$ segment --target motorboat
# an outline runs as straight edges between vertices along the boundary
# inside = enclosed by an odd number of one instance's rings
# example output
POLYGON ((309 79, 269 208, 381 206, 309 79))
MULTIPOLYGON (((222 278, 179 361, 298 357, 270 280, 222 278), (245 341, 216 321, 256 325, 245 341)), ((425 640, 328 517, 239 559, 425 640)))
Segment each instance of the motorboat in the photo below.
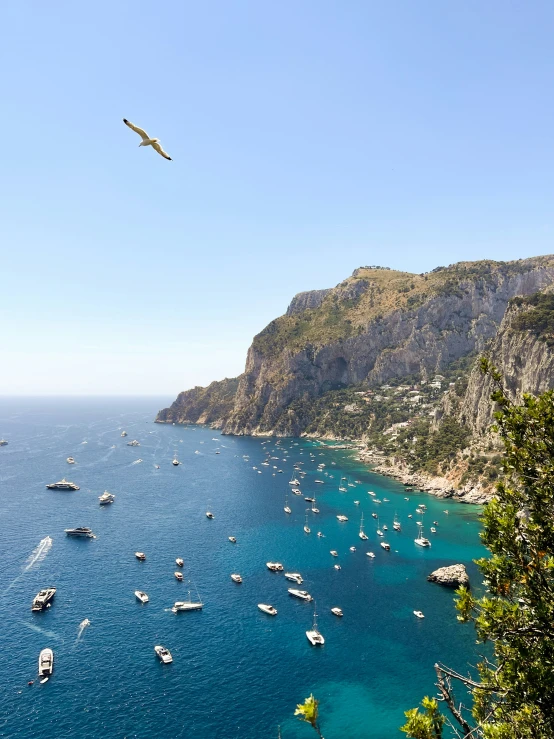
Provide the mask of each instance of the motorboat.
POLYGON ((372 491, 368 491, 368 495, 375 497, 376 493, 372 491))
POLYGON ((371 551, 366 553, 368 557, 373 558, 375 558, 375 554, 371 551))
POLYGON ((277 610, 274 606, 266 604, 260 603, 258 605, 259 610, 260 610, 268 615, 275 616, 277 615, 277 610))
POLYGON ((66 461, 69 464, 75 464, 75 459, 71 456, 67 458, 66 461))
POLYGON ((383 502, 390 502, 390 499, 384 498, 383 497, 383 502))
POLYGON ((300 481, 297 479, 296 478, 292 478, 289 482, 290 486, 291 485, 297 486, 300 485, 300 481))
POLYGON ((311 497, 306 497, 303 499, 307 502, 311 503, 315 502, 315 498, 311 497))
POLYGON ((35 597, 32 603, 31 610, 36 612, 41 611, 48 607, 56 592, 56 587, 50 587, 40 590, 39 592, 35 597))
POLYGON ((360 501, 359 500, 355 500, 353 501, 355 505, 359 505, 360 503, 360 501))
POLYGON ((423 536, 423 530, 421 524, 420 526, 418 536, 414 541, 418 546, 425 547, 429 547, 431 546, 431 542, 427 538, 423 536))
POLYGON ((147 594, 143 591, 137 590, 134 593, 137 599, 143 604, 149 602, 149 598, 147 594))
POLYGON ((173 608, 171 609, 173 613, 181 612, 198 610, 202 610, 204 604, 199 601, 193 602, 191 599, 190 592, 188 592, 188 601, 179 601, 175 602, 173 608))
POLYGON ((209 519, 214 519, 214 514, 209 511, 206 512, 206 517, 209 519))
POLYGON ((176 558, 175 563, 178 565, 176 566, 183 567, 184 565, 184 560, 181 558, 176 558))
POLYGON ((292 511, 288 504, 288 496, 285 497, 285 501, 284 512, 291 515, 292 511))
POLYGON ((418 610, 414 610, 413 612, 415 616, 421 619, 422 619, 425 617, 423 613, 422 612, 418 610))
POLYGON ((308 514, 306 513, 305 525, 304 525, 303 529, 306 534, 310 534, 311 532, 311 530, 309 526, 308 525, 308 514))
POLYGON ((380 544, 383 549, 387 551, 390 551, 391 548, 389 543, 383 541, 380 544))
POLYGON ((325 535, 320 531, 318 532, 317 533, 317 537, 322 538, 324 538, 325 535))
POLYGON ((180 464, 179 460, 178 460, 176 455, 175 455, 173 460, 172 461, 172 465, 177 466, 181 465, 180 464))
POLYGON ((232 536, 229 536, 228 538, 229 542, 233 543, 237 543, 237 541, 236 537, 232 536))
POLYGON ((397 531, 400 531, 401 529, 401 525, 396 516, 396 513, 393 522, 393 529, 397 531))
POLYGON ((75 491, 81 489, 75 483, 67 481, 64 477, 62 480, 57 482, 46 485, 46 488, 49 489, 56 490, 75 491))
POLYGON ((232 574, 231 575, 231 579, 236 583, 242 583, 242 578, 240 574, 236 573, 232 574))
POLYGON ((106 491, 100 496, 98 497, 100 505, 107 505, 112 504, 115 500, 115 495, 110 493, 106 491))
POLYGON ((363 519, 364 517, 362 512, 360 527, 359 534, 359 538, 362 540, 368 540, 368 537, 363 528, 363 519))
POLYGON ((437 529, 433 526, 429 528, 431 533, 436 533, 437 531, 437 529))
POLYGON ((179 581, 182 582, 183 580, 183 574, 179 571, 175 571, 174 574, 175 578, 179 581))
POLYGON ((335 564, 334 567, 335 570, 339 570, 341 569, 341 565, 337 564, 335 564))
POLYGON ((345 492, 343 493, 347 492, 347 488, 341 485, 341 487, 340 485, 338 489, 339 491, 340 492, 345 492))
POLYGON ((383 525, 383 531, 387 531, 388 530, 388 526, 386 525, 387 524, 383 525))
POLYGON ((126 431, 122 431, 121 436, 122 437, 126 437, 128 435, 126 431))
POLYGON ((315 482, 313 483, 320 484, 324 484, 324 481, 317 479, 313 481, 315 482))
POLYGON ((325 642, 324 638, 317 628, 317 615, 315 609, 315 601, 314 604, 314 609, 313 622, 312 629, 306 631, 306 635, 308 639, 313 646, 322 646, 325 642))
POLYGON ((373 518, 377 519, 378 517, 377 513, 374 512, 371 514, 373 518))
POLYGON ((302 584, 303 580, 303 579, 299 573, 284 573, 285 578, 298 584, 302 584))
POLYGON ((135 552, 135 556, 138 560, 143 561, 147 560, 146 559, 146 555, 142 552, 135 552))
POLYGON ((305 601, 312 601, 313 599, 311 595, 307 591, 289 588, 288 593, 292 596, 301 599, 305 601))
POLYGON ((52 674, 53 670, 54 655, 52 649, 46 648, 40 651, 38 666, 38 674, 41 679, 40 683, 46 682, 52 674))
POLYGON ((66 529, 64 530, 67 536, 72 536, 91 538, 96 538, 91 529, 87 527, 76 527, 78 528, 66 529))
POLYGON ((277 562, 267 562, 266 565, 269 570, 273 572, 280 572, 284 569, 282 564, 277 562))
POLYGON ((138 442, 139 441, 135 439, 127 443, 127 445, 132 447, 136 447, 140 446, 140 443, 138 442))
POLYGON ((171 654, 169 650, 161 645, 154 646, 155 653, 163 664, 167 664, 172 663, 173 659, 171 654))
POLYGON ((297 496, 301 496, 302 494, 300 489, 296 488, 292 488, 291 492, 295 495, 297 496))
POLYGON ((350 549, 350 551, 354 552, 356 551, 356 547, 355 546, 351 546, 350 549))
POLYGON ((343 612, 341 608, 337 607, 333 607, 332 609, 331 607, 331 612, 335 615, 339 617, 341 617, 343 616, 343 612))
POLYGON ((344 522, 348 521, 348 517, 342 514, 340 514, 336 516, 338 521, 343 522, 344 522))
POLYGON ((0 446, 4 446, 8 445, 8 441, 4 439, 0 439, 0 446))
POLYGON ((330 554, 334 557, 337 557, 338 556, 338 552, 335 550, 330 550, 330 554))

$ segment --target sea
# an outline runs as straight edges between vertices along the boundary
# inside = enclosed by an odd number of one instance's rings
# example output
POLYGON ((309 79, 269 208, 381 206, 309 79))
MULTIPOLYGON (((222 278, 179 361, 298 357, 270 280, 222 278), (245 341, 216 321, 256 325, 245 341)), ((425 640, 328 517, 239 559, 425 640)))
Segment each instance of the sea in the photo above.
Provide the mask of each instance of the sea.
POLYGON ((438 660, 464 673, 477 659, 474 627, 457 623, 452 591, 427 582, 427 575, 440 566, 464 562, 474 583, 479 580, 474 560, 485 554, 479 538, 479 508, 404 490, 402 484, 375 474, 356 460, 355 452, 316 439, 229 437, 207 427, 154 424, 156 413, 170 398, 0 398, 0 435, 10 443, 0 448, 0 643, 1 649, 0 736, 12 739, 82 737, 108 739, 273 739, 308 739, 316 734, 294 716, 295 707, 312 693, 320 702, 321 729, 325 739, 398 739, 405 711, 436 692, 433 664, 438 660), (315 602, 298 601, 286 592, 295 585, 267 569, 266 561, 280 561, 287 571, 299 572, 315 602), (47 646, 54 650, 54 675, 42 685, 37 676, 38 653, 47 646), (58 588, 52 606, 39 614, 29 610, 35 594, 48 585, 58 588), (301 497, 290 494, 295 462, 307 472, 300 485, 303 495, 316 498, 317 515, 301 497), (419 503, 427 505, 422 521, 433 546, 424 550, 415 544, 419 503), (203 611, 174 614, 173 602, 189 598, 203 601, 203 611), (315 617, 326 644, 314 649, 305 636, 315 617), (66 527, 90 526, 96 539, 66 537, 66 527), (45 488, 64 477, 80 486, 80 491, 64 492, 45 488), (171 665, 160 664, 153 646, 165 645, 174 657, 171 665), (383 550, 375 530, 386 525, 390 552, 383 550), (106 490, 116 495, 113 505, 100 506, 97 498, 106 490), (184 558, 184 583, 174 577, 176 557, 184 558), (257 603, 273 604, 279 612, 275 618, 260 612, 257 603), (141 604, 133 594, 139 588, 149 595, 149 603, 141 604), (368 541, 358 537, 362 512, 368 541), (243 584, 231 582, 230 573, 240 573, 243 584), (401 523, 401 532, 392 531, 395 514, 401 523), (344 610, 342 619, 330 613, 333 606, 344 610), (146 553, 145 563, 134 558, 136 550, 146 553), (343 476, 347 492, 338 489, 343 476), (141 446, 126 445, 135 438, 141 446))

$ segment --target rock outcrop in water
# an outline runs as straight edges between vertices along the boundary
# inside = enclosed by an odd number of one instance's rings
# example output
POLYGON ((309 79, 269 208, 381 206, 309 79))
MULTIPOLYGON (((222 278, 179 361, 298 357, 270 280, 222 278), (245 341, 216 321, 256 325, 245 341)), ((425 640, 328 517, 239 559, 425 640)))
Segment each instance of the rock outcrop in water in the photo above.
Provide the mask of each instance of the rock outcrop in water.
MULTIPOLYGON (((375 268, 360 268, 349 278, 334 288, 301 293, 294 298, 286 314, 270 323, 254 340, 248 352, 245 371, 242 377, 181 393, 171 407, 160 412, 157 421, 210 423, 231 434, 265 434, 300 435, 308 425, 310 415, 305 410, 310 401, 329 391, 356 385, 371 387, 411 375, 428 377, 466 356, 480 352, 496 336, 510 300, 515 296, 533 294, 554 282, 554 257, 547 256, 505 263, 488 261, 461 263, 420 275, 375 268), (304 411, 292 406, 302 400, 304 411)), ((473 402, 468 398, 467 414, 480 412, 476 388, 473 402)))
POLYGON ((462 564, 454 564, 456 565, 447 566, 440 568, 431 573, 427 578, 428 581, 449 587, 455 587, 464 586, 469 587, 469 578, 467 574, 465 566, 462 564))

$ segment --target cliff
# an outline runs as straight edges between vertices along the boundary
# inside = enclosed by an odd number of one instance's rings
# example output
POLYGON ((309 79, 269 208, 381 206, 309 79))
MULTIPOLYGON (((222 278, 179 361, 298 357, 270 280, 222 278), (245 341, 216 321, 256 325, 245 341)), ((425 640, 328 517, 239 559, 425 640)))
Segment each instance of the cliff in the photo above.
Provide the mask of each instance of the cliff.
MULTIPOLYGON (((244 374, 239 378, 182 393, 171 407, 160 412, 158 421, 210 423, 222 427, 225 433, 298 435, 306 431, 313 418, 314 400, 329 397, 344 388, 368 388, 407 377, 419 377, 424 382, 435 373, 444 371, 465 357, 481 352, 496 335, 510 301, 514 296, 534 294, 554 282, 554 257, 548 256, 510 262, 463 262, 422 275, 364 266, 334 288, 303 293, 294 298, 286 314, 274 320, 255 338, 248 352, 244 374)), ((318 422, 318 432, 324 431, 324 424, 318 422)))

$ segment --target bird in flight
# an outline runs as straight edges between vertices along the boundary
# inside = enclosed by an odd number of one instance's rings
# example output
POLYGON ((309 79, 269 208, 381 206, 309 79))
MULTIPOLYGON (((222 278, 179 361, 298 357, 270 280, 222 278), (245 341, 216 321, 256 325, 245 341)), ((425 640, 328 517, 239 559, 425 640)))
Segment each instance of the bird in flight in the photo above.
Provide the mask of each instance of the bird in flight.
POLYGON ((171 161, 171 157, 164 151, 159 141, 159 139, 155 138, 150 138, 148 134, 142 129, 124 118, 123 121, 128 127, 140 135, 143 141, 138 146, 146 146, 151 145, 160 155, 166 159, 171 161))

